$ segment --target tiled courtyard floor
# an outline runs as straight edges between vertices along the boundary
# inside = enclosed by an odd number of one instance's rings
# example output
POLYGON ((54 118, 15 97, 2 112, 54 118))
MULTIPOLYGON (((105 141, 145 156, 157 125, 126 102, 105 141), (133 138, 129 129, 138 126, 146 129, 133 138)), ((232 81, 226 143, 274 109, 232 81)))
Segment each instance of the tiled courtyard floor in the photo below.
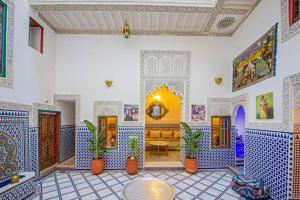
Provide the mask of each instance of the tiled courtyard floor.
POLYGON ((182 170, 146 170, 144 171, 140 171, 138 175, 132 176, 128 176, 125 171, 106 171, 98 176, 93 176, 91 173, 84 171, 57 172, 46 178, 42 181, 42 194, 34 199, 41 199, 45 200, 52 199, 63 199, 61 200, 76 199, 91 200, 95 199, 112 200, 117 200, 122 199, 121 191, 124 184, 134 179, 146 177, 153 177, 166 180, 174 186, 176 195, 176 200, 213 200, 217 199, 224 200, 236 200, 240 199, 239 195, 230 188, 232 176, 228 171, 210 171, 198 172, 197 174, 193 175, 188 174, 182 170))

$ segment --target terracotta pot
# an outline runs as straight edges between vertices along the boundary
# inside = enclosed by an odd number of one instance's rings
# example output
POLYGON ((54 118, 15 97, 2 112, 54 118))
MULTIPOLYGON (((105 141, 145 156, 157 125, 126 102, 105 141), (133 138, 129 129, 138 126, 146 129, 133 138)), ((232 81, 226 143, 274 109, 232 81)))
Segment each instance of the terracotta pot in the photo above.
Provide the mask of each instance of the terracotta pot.
POLYGON ((128 174, 131 175, 137 174, 138 170, 138 161, 137 159, 133 159, 127 158, 126 163, 126 169, 128 174))
POLYGON ((197 159, 192 159, 186 158, 185 161, 185 168, 186 172, 190 173, 191 174, 195 174, 198 170, 197 163, 197 159))
POLYGON ((104 159, 101 158, 96 160, 94 158, 91 162, 91 170, 93 175, 97 175, 103 172, 104 168, 104 159))

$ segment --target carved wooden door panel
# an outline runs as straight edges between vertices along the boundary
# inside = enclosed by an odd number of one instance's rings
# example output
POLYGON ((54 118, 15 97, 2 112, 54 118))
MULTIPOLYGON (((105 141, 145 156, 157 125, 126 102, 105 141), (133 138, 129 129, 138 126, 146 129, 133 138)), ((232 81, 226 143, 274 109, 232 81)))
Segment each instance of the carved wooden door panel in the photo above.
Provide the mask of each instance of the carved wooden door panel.
POLYGON ((49 114, 40 114, 40 170, 43 170, 55 164, 56 162, 56 147, 55 120, 55 115, 49 114))
POLYGON ((54 115, 48 115, 47 118, 47 128, 48 146, 48 167, 54 165, 56 163, 56 159, 55 155, 56 151, 55 136, 55 131, 54 126, 55 124, 54 115))

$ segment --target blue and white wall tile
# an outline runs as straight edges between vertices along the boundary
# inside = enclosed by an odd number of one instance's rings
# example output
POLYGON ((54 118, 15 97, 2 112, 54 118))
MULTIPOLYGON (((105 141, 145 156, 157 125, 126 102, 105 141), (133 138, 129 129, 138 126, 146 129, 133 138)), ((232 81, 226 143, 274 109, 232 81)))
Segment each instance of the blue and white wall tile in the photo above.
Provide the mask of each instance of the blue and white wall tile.
POLYGON ((39 166, 38 149, 39 151, 38 142, 38 128, 36 127, 34 128, 30 128, 29 131, 29 147, 30 145, 29 152, 29 160, 30 166, 29 171, 32 171, 36 173, 37 176, 39 173, 39 166))
POLYGON ((247 129, 245 139, 245 172, 247 176, 255 176, 263 180, 266 186, 270 187, 271 191, 271 195, 272 199, 277 200, 283 200, 287 199, 288 189, 289 151, 289 148, 291 133, 270 131, 250 129, 247 129))
POLYGON ((204 132, 204 136, 200 142, 200 147, 198 151, 197 152, 198 166, 201 168, 226 168, 231 166, 235 166, 235 131, 232 131, 231 143, 231 147, 228 149, 212 149, 211 146, 211 127, 198 127, 192 126, 194 127, 191 127, 193 131, 200 130, 204 132))
POLYGON ((65 126, 61 126, 60 134, 60 138, 59 140, 60 144, 59 149, 59 161, 62 162, 75 155, 75 125, 63 125, 65 126))
MULTIPOLYGON (((110 150, 109 155, 105 159, 105 169, 125 169, 125 162, 128 155, 128 149, 127 147, 130 135, 137 135, 140 149, 139 163, 139 167, 143 169, 144 163, 143 164, 144 156, 143 154, 144 150, 144 128, 140 126, 139 127, 135 126, 118 126, 118 149, 110 150)), ((76 169, 90 169, 90 164, 93 154, 89 152, 87 142, 91 137, 88 129, 84 126, 79 126, 81 127, 76 127, 76 169)))
POLYGON ((6 110, 0 109, 0 130, 7 133, 11 134, 11 135, 15 140, 17 144, 18 151, 17 158, 19 164, 20 172, 24 172, 23 171, 28 169, 29 165, 28 158, 28 143, 27 137, 28 139, 29 123, 29 115, 28 111, 8 110, 6 110))

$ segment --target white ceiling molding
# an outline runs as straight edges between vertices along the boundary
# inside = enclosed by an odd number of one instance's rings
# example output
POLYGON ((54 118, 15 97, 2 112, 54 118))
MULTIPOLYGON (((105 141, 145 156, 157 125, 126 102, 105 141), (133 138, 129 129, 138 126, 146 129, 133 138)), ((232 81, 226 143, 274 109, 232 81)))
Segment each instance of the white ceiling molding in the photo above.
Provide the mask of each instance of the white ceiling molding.
POLYGON ((136 5, 155 5, 166 6, 170 5, 179 6, 192 6, 213 7, 217 4, 217 0, 30 0, 28 1, 32 4, 37 4, 41 3, 46 4, 57 4, 55 3, 65 4, 113 4, 136 5))
POLYGON ((49 26, 58 34, 121 34, 124 22, 127 20, 131 30, 131 35, 176 35, 199 36, 232 36, 242 23, 255 8, 261 0, 162 0, 147 1, 138 0, 126 1, 120 0, 114 1, 114 5, 108 1, 94 0, 90 1, 76 0, 62 0, 58 1, 52 0, 31 0, 30 5, 49 26), (220 28, 219 24, 231 18, 231 23, 227 23, 227 25, 220 28), (150 3, 146 5, 147 2, 167 4, 167 6, 155 5, 150 3), (194 2, 202 6, 190 6, 194 2), (204 5, 205 3, 215 5, 211 6, 204 5), (131 2, 131 4, 125 4, 125 2, 131 2))

